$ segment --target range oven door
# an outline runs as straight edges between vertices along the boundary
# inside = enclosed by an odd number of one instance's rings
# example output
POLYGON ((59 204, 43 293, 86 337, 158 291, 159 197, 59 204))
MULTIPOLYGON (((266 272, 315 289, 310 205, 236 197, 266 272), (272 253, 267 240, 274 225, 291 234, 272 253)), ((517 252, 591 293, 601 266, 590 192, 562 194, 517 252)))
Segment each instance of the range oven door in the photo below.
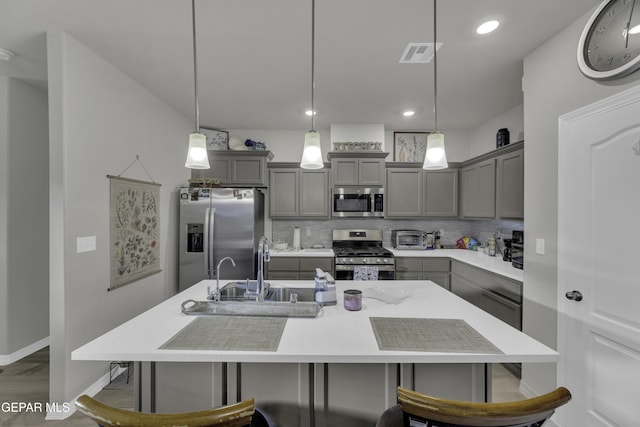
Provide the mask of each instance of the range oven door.
MULTIPOLYGON (((335 280, 353 280, 354 277, 355 265, 349 265, 335 264, 335 280)), ((395 266, 391 265, 381 265, 375 267, 378 267, 378 280, 395 280, 395 266)), ((371 267, 373 265, 365 265, 371 267)))

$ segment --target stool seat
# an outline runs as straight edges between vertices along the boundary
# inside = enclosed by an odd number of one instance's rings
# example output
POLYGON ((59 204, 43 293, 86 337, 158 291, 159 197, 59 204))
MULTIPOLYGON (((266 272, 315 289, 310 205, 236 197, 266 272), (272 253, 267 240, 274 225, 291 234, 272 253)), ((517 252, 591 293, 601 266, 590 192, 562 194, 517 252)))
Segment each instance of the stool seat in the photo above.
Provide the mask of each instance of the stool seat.
POLYGON ((78 411, 92 419, 101 427, 233 427, 241 427, 250 426, 255 409, 253 399, 222 407, 192 412, 167 414, 145 413, 126 410, 109 406, 86 395, 82 395, 76 400, 75 405, 78 411))
POLYGON ((405 427, 416 425, 423 425, 427 427, 539 427, 554 413, 555 409, 567 403, 572 398, 570 393, 565 387, 560 387, 549 393, 536 397, 519 401, 499 403, 483 403, 452 400, 429 396, 400 387, 398 387, 398 397, 399 405, 390 408, 381 415, 376 427, 405 427))

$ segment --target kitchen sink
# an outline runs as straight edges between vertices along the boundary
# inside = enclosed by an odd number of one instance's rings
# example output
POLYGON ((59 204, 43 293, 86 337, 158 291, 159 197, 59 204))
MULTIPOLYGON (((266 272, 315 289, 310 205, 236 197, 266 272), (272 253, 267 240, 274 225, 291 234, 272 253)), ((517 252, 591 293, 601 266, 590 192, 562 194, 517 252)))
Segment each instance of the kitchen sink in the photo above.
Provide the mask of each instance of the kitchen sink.
MULTIPOLYGON (((265 297, 265 301, 288 302, 292 301, 292 297, 299 302, 315 302, 315 297, 314 288, 293 287, 280 285, 275 286, 265 282, 266 288, 265 297), (296 297, 293 297, 295 293, 296 297)), ((243 281, 236 281, 225 284, 220 290, 220 301, 250 301, 255 300, 258 288, 256 280, 247 280, 243 281)))
POLYGON ((282 286, 273 286, 265 281, 266 289, 265 301, 261 303, 256 301, 257 291, 257 281, 252 280, 228 282, 220 290, 220 301, 200 301, 188 300, 182 303, 182 313, 189 315, 228 315, 280 317, 316 317, 321 309, 320 305, 315 302, 314 288, 309 288, 282 286))

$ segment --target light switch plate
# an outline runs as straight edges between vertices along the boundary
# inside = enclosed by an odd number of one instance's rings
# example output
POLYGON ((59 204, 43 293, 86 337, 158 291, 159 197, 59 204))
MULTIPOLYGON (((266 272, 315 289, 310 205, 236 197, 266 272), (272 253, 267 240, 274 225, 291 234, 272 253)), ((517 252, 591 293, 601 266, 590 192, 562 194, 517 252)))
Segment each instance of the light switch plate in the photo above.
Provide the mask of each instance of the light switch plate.
POLYGON ((77 253, 81 253, 85 252, 94 251, 96 250, 96 236, 88 236, 84 237, 77 237, 77 253))
POLYGON ((536 254, 543 255, 545 254, 545 240, 543 239, 538 238, 537 240, 536 238, 536 254))

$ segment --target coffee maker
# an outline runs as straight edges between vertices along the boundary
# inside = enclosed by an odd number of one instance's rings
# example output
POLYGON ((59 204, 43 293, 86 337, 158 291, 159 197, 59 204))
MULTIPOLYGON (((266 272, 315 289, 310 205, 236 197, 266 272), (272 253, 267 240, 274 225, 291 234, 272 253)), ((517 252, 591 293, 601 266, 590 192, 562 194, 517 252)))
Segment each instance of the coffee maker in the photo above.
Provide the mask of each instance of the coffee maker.
POLYGON ((512 262, 512 248, 511 243, 512 245, 512 239, 506 238, 508 239, 503 239, 504 245, 505 247, 503 251, 503 261, 512 262))

